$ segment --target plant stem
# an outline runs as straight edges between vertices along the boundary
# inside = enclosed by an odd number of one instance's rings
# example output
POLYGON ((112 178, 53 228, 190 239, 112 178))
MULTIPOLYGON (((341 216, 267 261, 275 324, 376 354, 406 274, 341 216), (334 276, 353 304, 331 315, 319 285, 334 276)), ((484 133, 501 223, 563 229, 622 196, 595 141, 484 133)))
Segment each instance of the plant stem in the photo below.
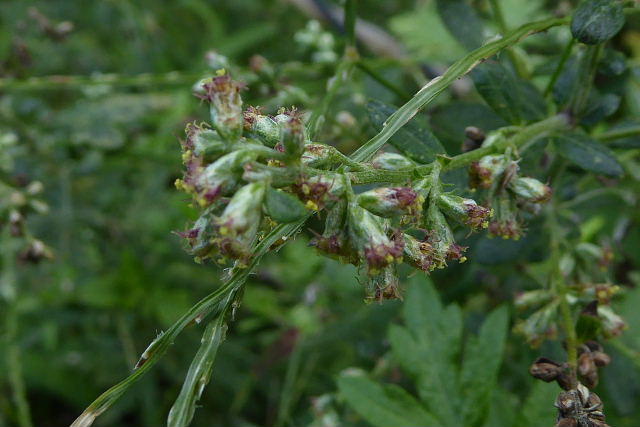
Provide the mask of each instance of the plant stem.
POLYGON ((549 95, 552 91, 566 63, 571 54, 573 47, 575 43, 575 40, 572 36, 564 49, 562 55, 558 64, 552 75, 550 80, 544 92, 545 97, 549 95))
POLYGON ((606 132, 596 135, 596 138, 603 141, 607 141, 611 140, 624 138, 632 136, 636 136, 640 135, 640 125, 636 125, 618 129, 610 130, 606 132))
POLYGON ((411 98, 411 95, 407 93, 399 87, 391 82, 367 64, 363 60, 359 60, 356 65, 360 69, 367 74, 376 81, 386 88, 392 92, 401 100, 405 102, 411 98))

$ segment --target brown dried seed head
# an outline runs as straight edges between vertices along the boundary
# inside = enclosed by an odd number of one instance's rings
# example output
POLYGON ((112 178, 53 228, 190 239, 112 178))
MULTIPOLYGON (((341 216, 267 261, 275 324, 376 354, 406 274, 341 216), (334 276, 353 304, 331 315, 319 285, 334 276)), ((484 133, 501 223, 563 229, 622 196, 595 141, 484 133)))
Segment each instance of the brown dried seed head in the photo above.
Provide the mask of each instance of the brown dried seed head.
POLYGON ((560 418, 555 426, 556 427, 577 427, 578 423, 577 422, 574 418, 560 418))
POLYGON ((599 351, 596 351, 592 353, 593 357, 593 360, 596 366, 600 367, 607 366, 611 361, 611 360, 610 356, 603 352, 599 351))
POLYGON ((591 372, 596 370, 595 364, 593 360, 593 356, 591 352, 584 352, 579 356, 578 363, 578 371, 580 375, 589 375, 591 372))
POLYGON ((540 379, 546 382, 550 382, 556 380, 560 372, 560 368, 558 365, 546 362, 537 362, 531 366, 529 371, 531 375, 535 378, 540 379))

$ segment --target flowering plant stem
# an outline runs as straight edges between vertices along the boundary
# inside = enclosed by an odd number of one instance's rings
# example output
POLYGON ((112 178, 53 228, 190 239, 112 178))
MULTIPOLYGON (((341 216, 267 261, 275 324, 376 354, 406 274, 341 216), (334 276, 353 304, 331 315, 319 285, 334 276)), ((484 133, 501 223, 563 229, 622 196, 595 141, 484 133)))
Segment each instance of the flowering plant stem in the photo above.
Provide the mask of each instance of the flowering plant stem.
MULTIPOLYGON (((360 163, 367 161, 405 124, 456 80, 470 71, 484 60, 528 36, 569 22, 568 18, 553 18, 527 24, 472 52, 453 64, 443 75, 432 80, 416 93, 413 98, 401 107, 388 118, 381 132, 359 148, 348 161, 343 158, 339 160, 351 169, 346 176, 355 184, 379 182, 401 182, 413 178, 426 175, 432 171, 433 164, 421 166, 411 171, 386 171, 361 168, 360 163)), ((311 212, 301 219, 291 224, 278 225, 258 243, 245 268, 234 267, 229 277, 221 287, 198 302, 182 316, 166 331, 155 339, 146 350, 133 373, 98 397, 74 422, 71 426, 90 426, 96 418, 114 403, 163 356, 178 335, 189 325, 212 313, 217 316, 226 311, 227 307, 224 301, 233 301, 235 295, 272 245, 290 238, 297 233, 312 214, 311 212)), ((450 158, 443 157, 436 161, 442 162, 442 171, 464 167, 489 153, 499 152, 510 146, 521 146, 532 139, 547 135, 554 130, 568 126, 568 119, 563 115, 557 115, 525 128, 510 141, 479 149, 450 158)), ((332 100, 348 77, 357 61, 357 53, 353 47, 348 46, 344 58, 338 66, 335 77, 330 82, 326 96, 310 118, 308 126, 310 138, 314 137, 332 100)), ((314 171, 307 167, 308 172, 314 171)))

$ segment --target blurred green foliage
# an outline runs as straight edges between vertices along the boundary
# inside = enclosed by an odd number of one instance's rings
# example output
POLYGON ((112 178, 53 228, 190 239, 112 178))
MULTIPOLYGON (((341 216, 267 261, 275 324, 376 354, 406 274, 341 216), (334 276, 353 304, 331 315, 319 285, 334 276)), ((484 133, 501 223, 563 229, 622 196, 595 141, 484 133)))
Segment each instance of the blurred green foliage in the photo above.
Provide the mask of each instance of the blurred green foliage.
MULTIPOLYGON (((29 229, 54 250, 55 260, 34 265, 18 263, 19 342, 28 397, 35 425, 68 425, 98 394, 129 373, 147 344, 198 300, 219 285, 223 271, 215 266, 195 264, 172 231, 183 230, 194 213, 172 185, 181 168, 178 141, 187 122, 205 119, 204 109, 191 94, 192 84, 211 73, 206 55, 212 48, 229 59, 240 75, 258 81, 242 94, 250 105, 266 105, 272 114, 279 105, 313 103, 322 97, 332 66, 312 61, 311 55, 293 41, 295 33, 306 27, 309 18, 289 2, 276 0, 66 1, 5 1, 0 4, 0 134, 14 134, 19 144, 11 154, 14 178, 42 181, 50 213, 29 218, 29 229), (247 70, 255 53, 278 67, 281 98, 274 102, 274 91, 247 70), (53 75, 91 77, 81 84, 64 84, 64 79, 42 80, 31 89, 20 82, 53 75), (99 76, 116 73, 112 81, 99 76)), ((362 425, 394 425, 439 409, 432 396, 422 390, 407 365, 424 363, 432 370, 447 362, 447 379, 457 376, 462 354, 468 355, 466 346, 492 346, 483 325, 496 320, 508 337, 488 380, 497 384, 476 397, 485 413, 463 419, 476 425, 553 423, 550 405, 557 386, 534 384, 526 370, 538 354, 562 355, 560 342, 546 342, 541 350, 528 349, 523 339, 508 332, 505 313, 516 291, 536 288, 535 265, 545 257, 537 223, 531 221, 529 237, 517 242, 503 242, 476 235, 468 238, 472 262, 432 274, 440 298, 430 286, 422 298, 456 312, 458 352, 448 361, 430 361, 430 350, 398 349, 398 334, 421 332, 399 301, 365 305, 356 269, 318 257, 308 245, 308 231, 267 257, 247 285, 243 301, 214 365, 212 381, 203 394, 193 425, 362 425), (368 398, 384 400, 361 405, 387 405, 386 399, 422 400, 427 410, 395 401, 384 409, 401 415, 374 423, 352 400, 360 387, 368 398), (374 383, 364 377, 339 374, 354 365, 386 384, 374 383), (416 358, 410 364, 399 356, 416 358)), ((639 213, 637 206, 623 207, 613 197, 595 199, 580 206, 602 220, 585 240, 599 241, 602 235, 614 235, 619 224, 611 219, 627 215, 626 234, 616 241, 617 280, 627 289, 618 309, 630 327, 619 343, 606 348, 614 358, 598 389, 611 425, 636 425, 640 394, 640 357, 630 349, 640 349, 639 213)), ((378 72, 408 94, 415 92, 422 80, 421 64, 438 69, 463 55, 470 44, 449 33, 434 1, 360 2, 358 15, 389 30, 409 52, 409 60, 369 57, 378 72)), ((163 425, 198 345, 203 328, 195 326, 187 329, 158 366, 95 424, 100 425, 163 425)), ((400 104, 404 101, 367 74, 357 71, 351 87, 337 98, 322 137, 348 153, 376 132, 364 106, 369 98, 400 104)), ((506 124, 464 80, 461 87, 440 98, 434 110, 418 119, 429 123, 449 154, 459 154, 465 126, 474 125, 489 131, 506 124)), ((601 78, 597 90, 621 97, 621 107, 601 114, 615 118, 640 116, 640 17, 636 12, 612 45, 628 54, 624 82, 601 78)), ((540 76, 548 76, 570 34, 564 30, 552 31, 524 44, 530 53, 531 81, 541 89, 540 76)), ((505 17, 512 27, 549 15, 548 1, 504 0, 505 17)), ((17 425, 8 381, 0 374, 0 425, 17 425)), ((490 13, 485 1, 472 1, 481 20, 490 13)), ((536 174, 536 160, 524 159, 522 167, 536 174)), ((6 343, 0 341, 0 367, 6 366, 6 343)), ((341 30, 326 23, 325 30, 333 32, 341 47, 341 30)), ((412 289, 428 282, 421 274, 412 278, 412 289)), ((415 316, 433 314, 429 307, 415 308, 415 316)), ((461 419, 435 417, 444 423, 455 424, 461 419)), ((468 393, 457 389, 430 393, 468 393)), ((565 192, 580 191, 567 184, 565 192)), ((450 325, 437 325, 445 334, 450 325)), ((627 145, 637 148, 637 137, 627 145)))

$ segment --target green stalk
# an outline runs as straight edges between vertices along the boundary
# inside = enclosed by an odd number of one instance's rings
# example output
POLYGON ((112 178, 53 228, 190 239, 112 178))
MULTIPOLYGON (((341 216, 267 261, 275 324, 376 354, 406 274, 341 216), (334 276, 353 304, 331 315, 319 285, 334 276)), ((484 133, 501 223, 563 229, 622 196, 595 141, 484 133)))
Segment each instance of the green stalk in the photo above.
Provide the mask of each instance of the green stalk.
POLYGON ((571 54, 573 47, 575 43, 575 39, 572 37, 566 45, 559 62, 551 77, 551 78, 544 92, 545 97, 549 95, 552 91, 566 63, 571 54))
MULTIPOLYGON (((508 33, 509 29, 504 16, 500 2, 500 0, 490 0, 492 11, 493 9, 494 16, 499 28, 501 33, 504 34, 508 33)), ((513 49, 511 47, 506 49, 507 54, 510 60, 513 65, 516 72, 521 78, 526 79, 530 77, 525 65, 522 62, 513 49)))
POLYGON ((375 136, 362 146, 352 155, 352 159, 360 162, 369 160, 397 131, 409 121, 423 108, 434 99, 450 85, 458 79, 469 72, 476 66, 499 51, 511 46, 527 36, 540 32, 555 26, 564 25, 569 22, 569 18, 551 18, 545 20, 527 24, 507 34, 501 39, 487 44, 475 50, 456 62, 447 69, 443 75, 433 79, 417 92, 414 97, 392 114, 386 121, 382 130, 375 136))
POLYGON ((619 129, 616 129, 605 132, 595 136, 598 140, 607 141, 640 135, 640 126, 635 126, 631 126, 619 129))

